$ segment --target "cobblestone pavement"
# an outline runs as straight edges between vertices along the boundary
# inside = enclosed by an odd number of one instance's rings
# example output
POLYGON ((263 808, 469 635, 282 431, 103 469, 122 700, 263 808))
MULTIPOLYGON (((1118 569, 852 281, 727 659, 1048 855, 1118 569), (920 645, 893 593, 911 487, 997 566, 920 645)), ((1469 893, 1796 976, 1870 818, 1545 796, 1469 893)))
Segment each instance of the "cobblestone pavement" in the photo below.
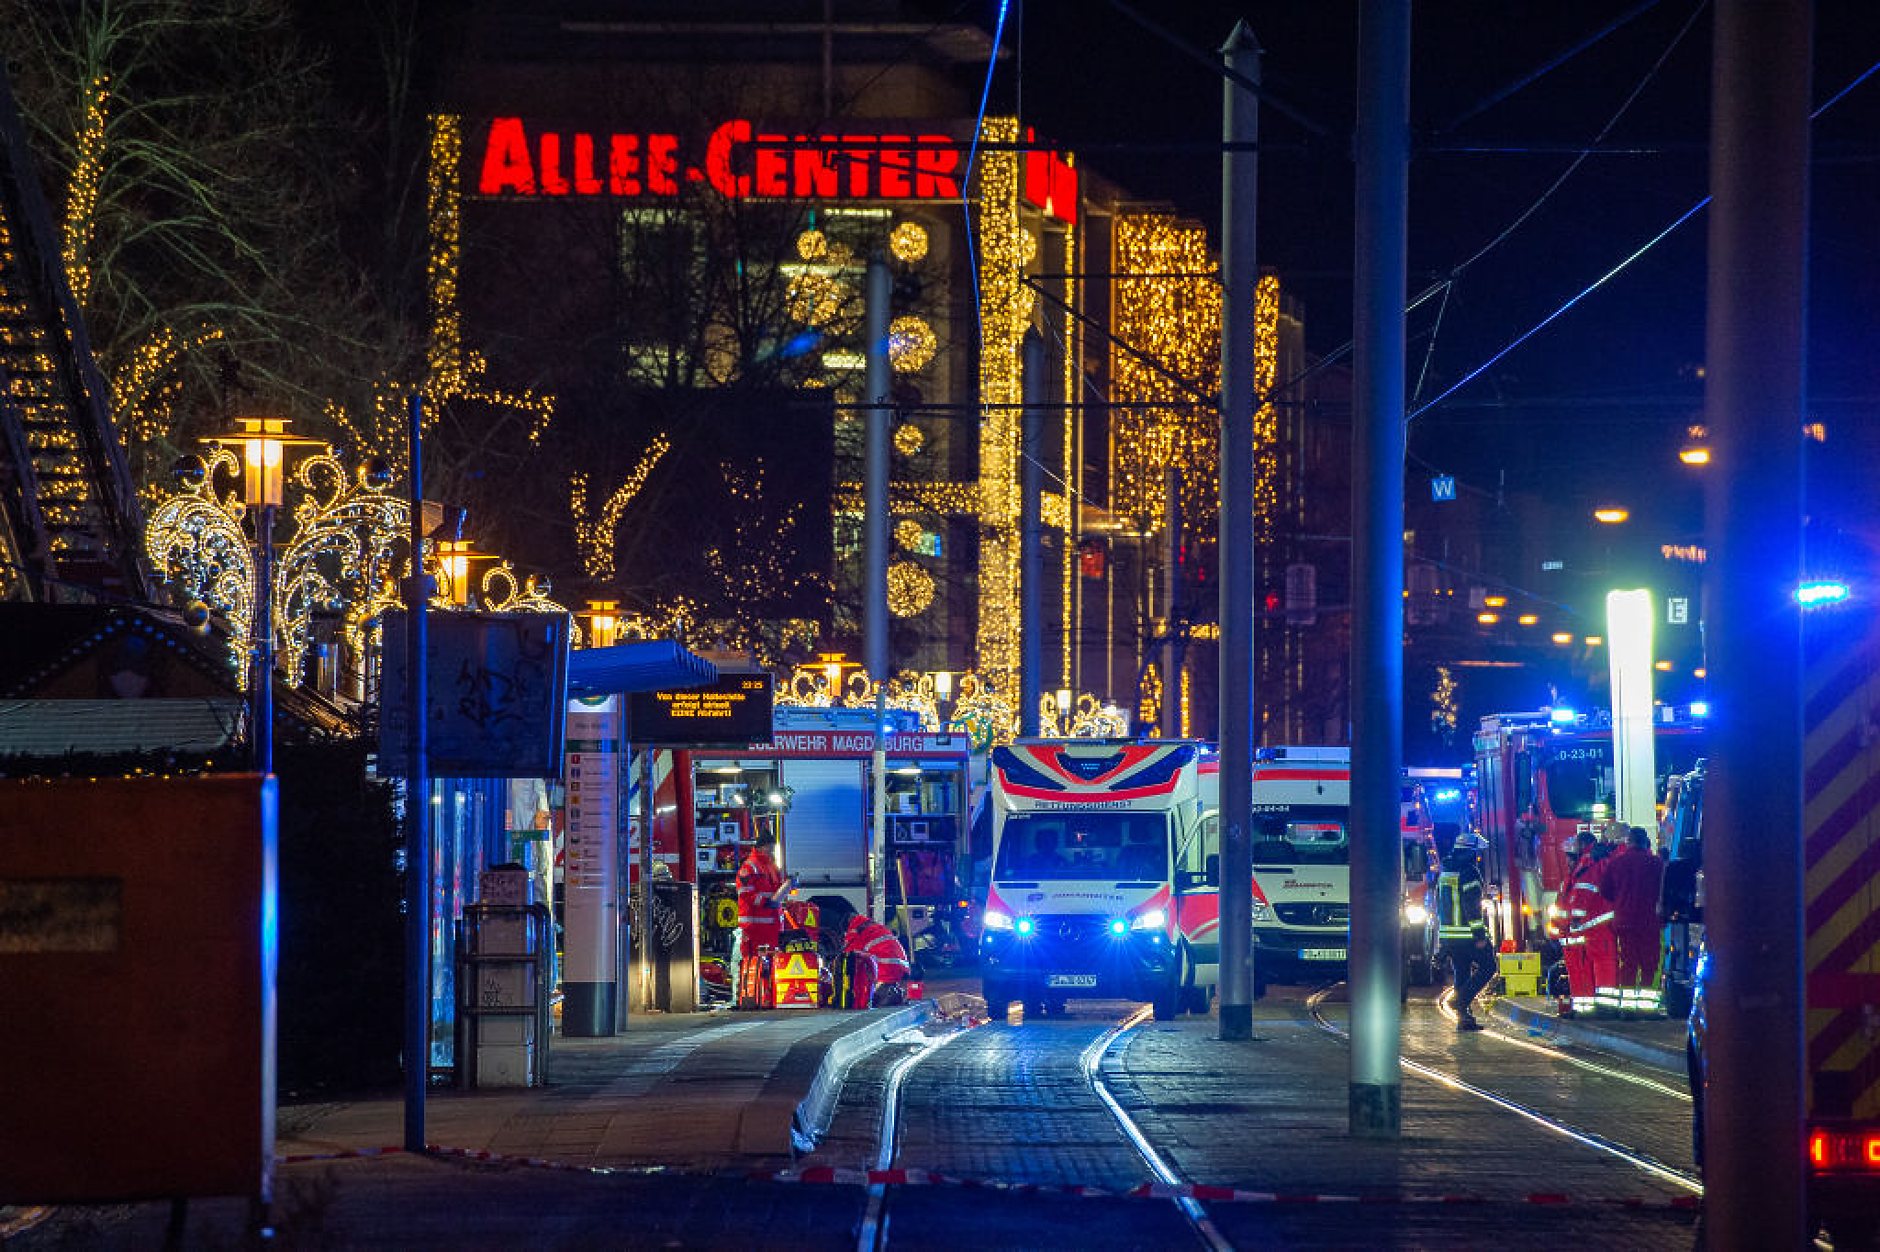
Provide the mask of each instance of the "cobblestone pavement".
MULTIPOLYGON (((1346 1134, 1347 1047, 1310 1020, 1303 988, 1279 988, 1257 1008, 1254 1041, 1222 1043, 1212 1016, 1140 1025, 1108 1052, 1104 1082, 1184 1180, 1287 1195, 1281 1202, 1210 1202, 1209 1213, 1229 1241, 1241 1248, 1527 1247, 1569 1238, 1597 1247, 1690 1249, 1698 1235, 1696 1213, 1672 1203, 1683 1191, 1591 1147, 1428 1079, 1404 1076, 1404 1137, 1392 1143, 1355 1141, 1346 1134)), ((696 1155, 751 1101, 757 1075, 784 1051, 815 1046, 813 1018, 778 1029, 739 1017, 617 1042, 557 1048, 554 1088, 533 1094, 479 1093, 464 1103, 482 1111, 454 1128, 578 1167, 549 1169, 402 1156, 303 1163, 282 1168, 277 1215, 281 1248, 539 1248, 682 1247, 760 1250, 853 1247, 866 1196, 859 1186, 771 1182, 696 1155), (608 1144, 624 1109, 634 1112, 638 1158, 684 1165, 688 1172, 610 1175, 591 1166, 626 1157, 608 1144)), ((907 1071, 896 1165, 996 1183, 1128 1189, 1150 1174, 1082 1075, 1079 1054, 1134 1005, 1074 1001, 1069 1015, 987 1024, 948 1040, 907 1071)), ((1426 997, 1405 1008, 1404 1054, 1686 1167, 1689 1105, 1614 1075, 1610 1057, 1589 1070, 1541 1046, 1456 1034, 1426 997)), ((1038 1248, 1071 1240, 1085 1249, 1198 1247, 1176 1206, 1164 1200, 1069 1196, 1038 1190, 892 1185, 884 1215, 889 1245, 910 1248, 1038 1248)), ((824 1144, 803 1165, 872 1166, 885 1075, 914 1045, 897 1041, 855 1065, 824 1144)), ((164 1205, 77 1208, 6 1243, 7 1249, 158 1247, 164 1205)), ((287 1110, 283 1136, 307 1148, 380 1129, 355 1103, 287 1110)), ((192 1204, 185 1248, 244 1247, 244 1205, 222 1200, 192 1204)))

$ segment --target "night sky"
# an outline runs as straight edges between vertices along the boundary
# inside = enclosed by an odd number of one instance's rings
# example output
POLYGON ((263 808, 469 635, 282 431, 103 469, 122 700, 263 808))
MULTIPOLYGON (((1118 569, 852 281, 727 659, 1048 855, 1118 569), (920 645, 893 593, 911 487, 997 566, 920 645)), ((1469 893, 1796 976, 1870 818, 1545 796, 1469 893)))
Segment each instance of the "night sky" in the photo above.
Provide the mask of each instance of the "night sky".
MULTIPOLYGON (((1706 195, 1711 9, 1693 0, 1507 4, 1446 0, 1415 5, 1411 113, 1419 144, 1410 173, 1410 292, 1453 274, 1449 297, 1424 304, 1409 320, 1412 407, 1450 388, 1671 224, 1706 195), (1570 150, 1604 134, 1604 144, 1629 150, 1577 159, 1570 150)), ((1701 408, 1706 217, 1701 211, 1623 272, 1412 424, 1411 471, 1457 473, 1465 490, 1531 490, 1576 509, 1613 496, 1632 507, 1636 524, 1684 538, 1701 527, 1699 483, 1674 457, 1685 426, 1701 408)), ((1041 131, 1146 198, 1168 198, 1216 228, 1220 210, 1219 155, 1193 149, 1219 138, 1222 81, 1110 4, 1095 0, 1029 0, 1008 19, 1006 41, 1023 55, 997 85, 1041 131)), ((1279 99, 1331 132, 1321 139, 1273 109, 1263 109, 1259 255, 1304 303, 1308 342, 1316 352, 1336 351, 1350 335, 1351 197, 1350 133, 1355 111, 1356 3, 1131 4, 1200 50, 1216 50, 1243 16, 1264 49, 1263 82, 1279 99)), ((1880 73, 1856 86, 1815 123, 1809 381, 1813 415, 1828 424, 1832 456, 1814 458, 1811 508, 1840 511, 1864 483, 1844 471, 1873 460, 1880 396, 1873 341, 1880 316, 1880 261, 1873 240, 1880 202, 1880 73)), ((1832 0, 1818 6, 1815 102, 1824 102, 1880 62, 1880 8, 1832 0)))

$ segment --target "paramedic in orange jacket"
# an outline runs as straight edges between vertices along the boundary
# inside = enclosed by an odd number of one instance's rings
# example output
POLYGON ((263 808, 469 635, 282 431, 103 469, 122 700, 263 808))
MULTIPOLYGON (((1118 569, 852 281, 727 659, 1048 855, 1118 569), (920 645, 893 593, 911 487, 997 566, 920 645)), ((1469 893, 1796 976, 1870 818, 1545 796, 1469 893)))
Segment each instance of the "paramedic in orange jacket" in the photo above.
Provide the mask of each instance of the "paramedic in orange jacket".
POLYGON ((778 947, 780 940, 779 899, 789 888, 789 880, 784 877, 774 858, 776 834, 766 831, 757 836, 754 846, 737 873, 740 946, 740 959, 756 952, 759 947, 778 947))
POLYGON ((883 924, 874 922, 866 916, 858 914, 850 920, 845 934, 843 952, 865 952, 875 958, 878 983, 885 984, 907 979, 910 973, 910 966, 906 951, 892 930, 883 924))

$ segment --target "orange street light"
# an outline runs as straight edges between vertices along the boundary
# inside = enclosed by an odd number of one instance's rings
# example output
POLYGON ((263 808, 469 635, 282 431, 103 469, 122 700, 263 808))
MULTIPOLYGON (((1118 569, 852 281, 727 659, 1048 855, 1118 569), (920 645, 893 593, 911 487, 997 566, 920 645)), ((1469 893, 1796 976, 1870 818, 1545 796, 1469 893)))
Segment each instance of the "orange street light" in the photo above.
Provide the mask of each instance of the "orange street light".
POLYGON ((1681 462, 1691 465, 1707 465, 1711 459, 1711 454, 1708 445, 1708 432, 1706 426, 1699 424, 1694 424, 1687 427, 1686 438, 1678 454, 1681 462))
POLYGON ((1625 522, 1629 517, 1629 511, 1623 507, 1615 506, 1603 506, 1594 510, 1593 517, 1602 523, 1609 524, 1617 524, 1625 522))
POLYGON ((1538 615, 1529 613, 1531 614, 1523 614, 1518 617, 1518 624, 1525 626, 1532 626, 1538 624, 1538 615))
POLYGON ((586 616, 590 619, 590 647, 610 647, 615 643, 618 624, 618 601, 589 599, 586 616))
POLYGON ((1551 635, 1552 642, 1557 645, 1570 645, 1573 641, 1573 637, 1571 633, 1565 632, 1558 632, 1551 635))

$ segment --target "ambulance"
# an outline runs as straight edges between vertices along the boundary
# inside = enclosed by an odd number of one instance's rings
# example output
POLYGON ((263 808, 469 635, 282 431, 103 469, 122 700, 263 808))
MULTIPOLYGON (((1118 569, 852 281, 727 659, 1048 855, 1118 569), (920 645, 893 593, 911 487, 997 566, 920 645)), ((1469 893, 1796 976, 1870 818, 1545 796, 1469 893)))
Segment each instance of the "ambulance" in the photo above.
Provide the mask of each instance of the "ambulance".
POLYGON ((1266 980, 1279 973, 1299 980, 1343 976, 1348 956, 1350 912, 1349 841, 1350 771, 1348 747, 1286 747, 1261 750, 1253 766, 1252 797, 1255 898, 1253 917, 1256 968, 1266 980))
MULTIPOLYGON (((1201 813, 1200 748, 1196 743, 1074 739, 1029 741, 997 748, 992 755, 993 858, 990 884, 981 921, 981 973, 988 1006, 995 1019, 1016 999, 1039 1011, 1060 1011, 1069 998, 1149 1000, 1159 1021, 1173 1017, 1180 1007, 1204 1007, 1214 973, 1198 969, 1198 956, 1178 924, 1177 849, 1198 848, 1201 813)), ((1211 868, 1218 884, 1218 859, 1182 876, 1184 886, 1199 893, 1211 868)), ((1213 931, 1198 909, 1182 917, 1213 931)))

